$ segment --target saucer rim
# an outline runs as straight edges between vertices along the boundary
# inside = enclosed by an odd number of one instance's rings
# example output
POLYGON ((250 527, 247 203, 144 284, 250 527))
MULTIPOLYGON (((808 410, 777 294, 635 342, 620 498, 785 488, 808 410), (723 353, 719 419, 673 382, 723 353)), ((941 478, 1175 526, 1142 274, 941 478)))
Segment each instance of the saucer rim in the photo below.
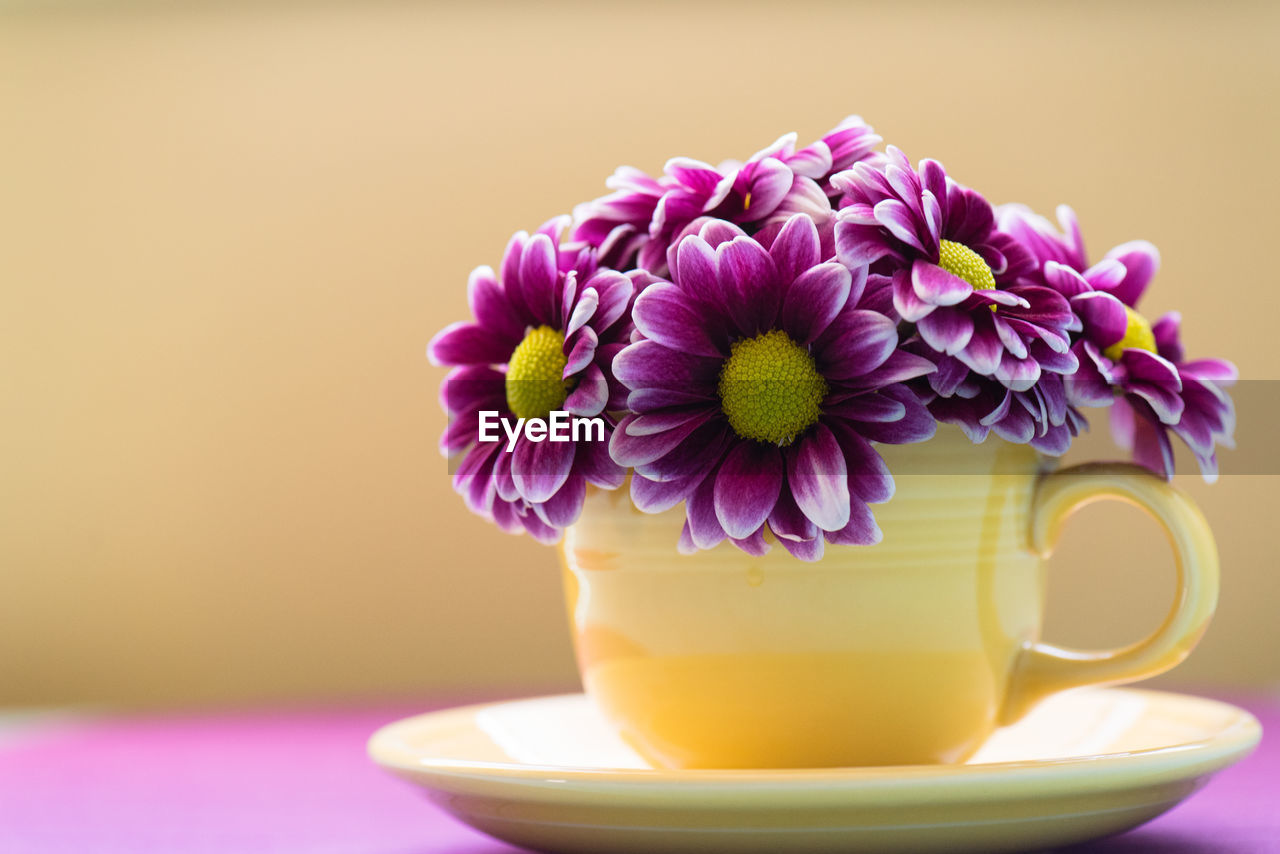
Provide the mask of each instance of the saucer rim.
POLYGON ((988 796, 1008 796, 1027 784, 1048 785, 1062 793, 1077 790, 1105 773, 1118 773, 1132 785, 1163 780, 1173 771, 1179 779, 1196 778, 1222 769, 1251 752, 1261 738, 1261 725, 1251 713, 1227 702, 1177 692, 1121 687, 1103 687, 1078 690, 1127 694, 1211 706, 1235 718, 1207 738, 1127 752, 974 764, 866 766, 766 769, 668 769, 606 768, 424 757, 410 747, 402 735, 451 717, 466 719, 486 709, 535 700, 577 699, 589 701, 583 692, 531 697, 460 706, 412 716, 383 726, 368 740, 368 752, 373 761, 394 774, 420 784, 431 778, 435 787, 455 790, 464 782, 486 787, 505 782, 525 784, 555 781, 554 790, 543 793, 550 799, 563 798, 566 789, 580 789, 579 794, 636 793, 677 785, 698 787, 704 797, 719 791, 738 796, 744 787, 768 786, 802 793, 810 805, 817 788, 837 799, 856 794, 867 804, 871 800, 900 801, 903 787, 938 787, 935 796, 953 795, 959 801, 973 798, 967 787, 955 785, 961 780, 998 788, 1002 793, 987 789, 988 796))

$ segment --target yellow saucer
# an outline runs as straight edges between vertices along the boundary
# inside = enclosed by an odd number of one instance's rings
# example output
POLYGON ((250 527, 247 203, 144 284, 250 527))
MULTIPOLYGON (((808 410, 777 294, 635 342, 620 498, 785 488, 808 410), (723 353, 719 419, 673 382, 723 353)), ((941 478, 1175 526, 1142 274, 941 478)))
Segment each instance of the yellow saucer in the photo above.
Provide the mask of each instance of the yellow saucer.
POLYGON ((1256 745, 1262 730, 1251 714, 1225 703, 1163 692, 1114 688, 1077 690, 1049 698, 1018 724, 1000 731, 965 765, 728 771, 669 771, 652 769, 612 733, 584 695, 569 695, 459 708, 413 717, 382 728, 370 739, 369 754, 384 768, 426 789, 435 802, 467 824, 510 843, 550 852, 766 852, 1017 851, 1081 842, 1130 829, 1170 809, 1201 786, 1209 775, 1244 757, 1256 745))

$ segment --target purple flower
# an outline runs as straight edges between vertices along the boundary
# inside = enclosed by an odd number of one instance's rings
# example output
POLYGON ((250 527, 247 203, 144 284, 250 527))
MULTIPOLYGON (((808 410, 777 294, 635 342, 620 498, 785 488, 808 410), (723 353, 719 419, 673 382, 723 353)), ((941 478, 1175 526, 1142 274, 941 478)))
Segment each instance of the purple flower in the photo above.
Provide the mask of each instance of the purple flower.
POLYGON ((633 313, 637 334, 614 362, 616 377, 630 389, 628 414, 613 433, 610 450, 616 462, 635 469, 630 492, 637 508, 655 513, 686 501, 686 522, 679 542, 682 551, 711 548, 726 539, 756 555, 767 550, 766 529, 797 557, 816 561, 827 543, 872 544, 881 536, 867 504, 888 500, 894 484, 872 441, 904 444, 931 437, 935 422, 903 382, 934 370, 928 360, 899 350, 896 324, 884 315, 857 307, 866 282, 866 270, 822 261, 818 231, 812 219, 800 213, 788 219, 767 249, 732 223, 714 220, 681 241, 673 255, 673 281, 652 283, 637 297, 633 313))
POLYGON ((1179 337, 1180 315, 1168 313, 1153 324, 1137 311, 1137 304, 1159 267, 1159 251, 1146 241, 1133 241, 1114 248, 1098 264, 1089 265, 1074 213, 1066 206, 1058 207, 1061 234, 1048 221, 1021 205, 1002 206, 999 214, 1002 227, 1029 247, 1040 264, 1033 275, 1068 298, 1080 324, 1073 348, 1081 367, 1067 383, 1068 396, 1076 405, 1110 407, 1113 436, 1139 463, 1170 478, 1175 470, 1169 431, 1177 435, 1190 447, 1207 481, 1217 478, 1216 444, 1232 447, 1235 415, 1232 401, 1222 389, 1236 380, 1236 368, 1229 362, 1217 359, 1187 361, 1179 337))
POLYGON ((1088 425, 1074 406, 1069 403, 1063 376, 1047 373, 1030 389, 1015 392, 995 381, 969 373, 948 397, 939 396, 932 387, 922 382, 913 385, 933 416, 942 422, 958 425, 972 442, 981 443, 992 432, 1010 442, 1030 445, 1041 452, 1056 456, 1065 453, 1074 437, 1088 425))
MULTIPOLYGON (((981 377, 991 377, 1015 393, 1030 390, 1045 372, 1067 375, 1076 369, 1076 358, 1070 354, 1068 330, 1073 320, 1067 301, 1052 289, 1019 281, 1021 275, 1032 270, 1033 260, 1014 238, 997 229, 992 207, 981 195, 954 182, 935 160, 923 160, 916 171, 902 152, 890 145, 883 166, 863 162, 832 178, 832 185, 843 194, 835 234, 838 258, 850 267, 870 265, 873 288, 888 288, 894 311, 914 328, 926 347, 981 377)), ((959 381, 965 376, 958 366, 944 367, 940 358, 940 372, 959 381)), ((935 391, 947 397, 955 390, 947 383, 935 391)))
POLYGON ((598 248, 602 264, 625 270, 633 264, 660 276, 669 271, 670 252, 684 235, 698 232, 705 217, 735 222, 751 235, 761 231, 766 245, 793 213, 809 213, 826 237, 827 248, 831 250, 831 204, 828 198, 830 176, 869 156, 880 139, 859 117, 851 116, 813 145, 795 150, 796 134, 787 134, 743 163, 728 161, 717 167, 687 157, 669 160, 661 177, 654 178, 632 167, 621 167, 606 184, 615 192, 578 207, 573 239, 598 248))
POLYGON ((557 218, 531 236, 521 231, 510 239, 498 278, 490 267, 478 267, 471 275, 467 291, 475 321, 452 324, 434 337, 427 352, 433 364, 455 366, 441 387, 441 401, 451 420, 440 442, 447 456, 462 456, 453 483, 472 510, 511 532, 527 531, 542 542, 555 542, 562 528, 574 522, 580 513, 587 483, 611 489, 623 484, 626 472, 609 458, 606 441, 555 442, 530 440, 522 433, 511 448, 499 429, 500 442, 478 442, 482 411, 493 411, 502 419, 545 418, 555 409, 577 417, 595 417, 624 405, 625 389, 612 377, 610 364, 630 336, 629 308, 635 289, 630 277, 611 270, 597 269, 593 250, 560 249, 555 242, 566 221, 557 218))

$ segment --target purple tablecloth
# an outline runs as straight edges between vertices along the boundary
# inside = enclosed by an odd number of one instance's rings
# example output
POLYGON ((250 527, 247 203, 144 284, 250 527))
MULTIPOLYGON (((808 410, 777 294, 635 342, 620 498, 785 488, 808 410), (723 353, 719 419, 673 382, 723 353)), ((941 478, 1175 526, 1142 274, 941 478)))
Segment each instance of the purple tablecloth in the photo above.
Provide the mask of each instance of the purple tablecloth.
MULTIPOLYGON (((424 708, 403 708, 135 718, 37 728, 0 742, 0 853, 69 852, 76 854, 302 854, 500 854, 520 851, 461 825, 429 803, 418 790, 381 772, 365 756, 365 741, 376 727, 424 708)), ((1076 854, 1109 854, 1280 851, 1280 739, 1269 739, 1247 760, 1219 774, 1208 787, 1172 812, 1139 829, 1107 841, 1069 849, 1076 854)), ((1280 703, 1244 702, 1272 733, 1280 732, 1280 703)))

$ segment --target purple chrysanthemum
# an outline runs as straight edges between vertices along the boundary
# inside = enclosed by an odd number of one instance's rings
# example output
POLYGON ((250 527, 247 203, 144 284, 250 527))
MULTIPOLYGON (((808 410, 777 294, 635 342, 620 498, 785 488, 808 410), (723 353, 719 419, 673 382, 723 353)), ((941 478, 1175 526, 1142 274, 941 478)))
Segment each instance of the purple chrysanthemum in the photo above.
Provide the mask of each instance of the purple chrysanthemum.
MULTIPOLYGON (((870 271, 891 290, 893 308, 904 321, 913 324, 923 344, 940 355, 939 372, 959 383, 967 372, 993 378, 1014 392, 1029 391, 1045 372, 1068 374, 1076 369, 1076 359, 1070 354, 1068 329, 1073 319, 1066 300, 1050 288, 1023 283, 1019 277, 1033 267, 1032 257, 1013 238, 997 229, 992 206, 979 194, 954 182, 935 160, 922 160, 917 171, 900 151, 890 145, 883 165, 860 164, 832 178, 832 185, 843 194, 835 232, 838 257, 848 266, 870 265, 870 271), (964 366, 946 365, 950 358, 964 366)), ((948 397, 952 389, 940 388, 937 393, 948 397)))
POLYGON ((743 163, 728 161, 717 167, 687 157, 669 160, 661 177, 654 178, 635 168, 622 166, 606 184, 615 192, 578 207, 573 238, 599 249, 601 263, 621 270, 633 265, 661 276, 669 271, 669 253, 684 235, 698 231, 704 217, 737 223, 748 233, 762 232, 761 241, 767 243, 793 213, 807 213, 816 221, 831 255, 829 177, 870 155, 880 140, 860 118, 852 115, 814 144, 795 150, 796 134, 787 134, 743 163))
POLYGON ((433 338, 427 353, 434 364, 455 366, 442 385, 441 400, 451 420, 441 440, 442 450, 451 457, 462 455, 453 484, 474 512, 491 519, 508 532, 526 531, 542 542, 555 542, 562 528, 574 522, 580 513, 587 483, 615 489, 625 481, 625 471, 609 458, 606 441, 534 442, 522 435, 510 451, 505 436, 499 442, 478 442, 481 411, 494 411, 503 419, 544 418, 553 410, 562 410, 575 417, 596 417, 623 405, 625 391, 612 376, 611 361, 627 342, 631 330, 628 311, 635 290, 630 277, 611 270, 597 268, 593 251, 562 250, 556 242, 566 222, 563 218, 549 222, 533 235, 517 233, 507 246, 499 279, 491 268, 481 267, 472 272, 467 291, 475 321, 452 324, 433 338))
POLYGON ((860 544, 875 542, 881 536, 867 504, 888 500, 894 483, 870 441, 901 443, 921 441, 933 435, 934 420, 903 383, 934 369, 928 360, 899 350, 896 323, 882 314, 858 308, 867 272, 822 259, 818 230, 810 218, 801 214, 787 220, 768 249, 729 222, 712 221, 681 241, 673 255, 673 281, 651 284, 638 296, 633 310, 637 338, 613 363, 618 379, 629 388, 629 413, 612 433, 611 452, 618 464, 635 467, 631 493, 637 507, 655 513, 686 501, 686 521, 680 542, 682 550, 710 548, 727 538, 752 554, 767 550, 766 528, 795 556, 816 561, 825 543, 860 544))
POLYGON ((1068 298, 1081 324, 1073 349, 1081 366, 1067 383, 1069 398, 1079 406, 1110 407, 1113 436, 1139 463, 1170 478, 1175 470, 1169 431, 1179 436, 1192 451, 1206 479, 1213 480, 1217 473, 1216 445, 1233 446, 1234 410, 1231 399, 1222 389, 1236 380, 1236 368, 1228 361, 1217 359, 1187 361, 1179 337, 1180 315, 1168 313, 1153 324, 1137 311, 1137 305, 1159 266, 1159 252, 1147 241, 1133 241, 1110 250, 1102 261, 1090 267, 1073 210, 1061 205, 1058 210, 1061 234, 1046 219, 1019 205, 1008 205, 999 210, 1001 226, 1028 247, 1040 262, 1037 272, 1039 279, 1068 298))
POLYGON ((1031 388, 1016 392, 993 380, 968 373, 960 384, 952 388, 948 396, 940 396, 932 385, 933 374, 914 386, 932 415, 940 421, 958 426, 973 443, 981 443, 991 433, 1016 444, 1028 444, 1043 453, 1055 456, 1065 453, 1074 437, 1087 427, 1087 422, 1068 400, 1064 378, 1057 374, 1045 373, 1031 388))

